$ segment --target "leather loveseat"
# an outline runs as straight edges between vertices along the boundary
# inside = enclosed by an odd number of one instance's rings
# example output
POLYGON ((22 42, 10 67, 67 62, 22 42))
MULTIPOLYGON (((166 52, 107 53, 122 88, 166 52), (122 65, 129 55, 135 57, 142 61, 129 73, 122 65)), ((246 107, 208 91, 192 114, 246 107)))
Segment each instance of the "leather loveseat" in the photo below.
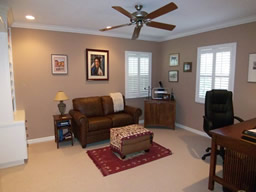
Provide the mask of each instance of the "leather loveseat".
POLYGON ((132 124, 138 124, 139 118, 142 113, 141 109, 125 105, 125 98, 124 101, 124 111, 119 112, 115 113, 114 110, 112 98, 109 96, 104 96, 100 97, 76 98, 72 100, 73 104, 73 109, 69 112, 72 117, 73 132, 75 136, 80 142, 80 143, 84 149, 87 144, 100 141, 105 140, 110 138, 110 128, 124 126, 132 124))

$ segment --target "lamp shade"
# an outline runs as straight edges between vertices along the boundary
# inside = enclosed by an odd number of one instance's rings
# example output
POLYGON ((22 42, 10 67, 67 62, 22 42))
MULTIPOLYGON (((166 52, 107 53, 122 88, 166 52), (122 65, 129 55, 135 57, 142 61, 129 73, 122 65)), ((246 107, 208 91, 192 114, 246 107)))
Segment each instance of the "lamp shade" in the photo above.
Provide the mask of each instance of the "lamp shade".
POLYGON ((69 99, 63 91, 59 91, 59 93, 58 91, 54 99, 56 101, 61 101, 68 100, 69 99))

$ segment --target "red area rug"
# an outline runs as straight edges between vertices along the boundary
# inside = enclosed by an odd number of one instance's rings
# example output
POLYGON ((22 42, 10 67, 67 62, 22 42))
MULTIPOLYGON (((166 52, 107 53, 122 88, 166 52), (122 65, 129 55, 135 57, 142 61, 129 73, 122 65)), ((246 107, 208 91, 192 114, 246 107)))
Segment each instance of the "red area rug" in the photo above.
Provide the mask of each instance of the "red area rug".
POLYGON ((154 142, 153 143, 149 152, 142 152, 130 155, 127 155, 127 156, 124 160, 120 159, 119 155, 116 154, 112 152, 109 146, 97 149, 87 151, 88 156, 92 159, 95 164, 100 170, 102 172, 103 176, 106 176, 112 174, 132 168, 136 167, 138 166, 155 160, 171 155, 172 153, 170 150, 154 142))

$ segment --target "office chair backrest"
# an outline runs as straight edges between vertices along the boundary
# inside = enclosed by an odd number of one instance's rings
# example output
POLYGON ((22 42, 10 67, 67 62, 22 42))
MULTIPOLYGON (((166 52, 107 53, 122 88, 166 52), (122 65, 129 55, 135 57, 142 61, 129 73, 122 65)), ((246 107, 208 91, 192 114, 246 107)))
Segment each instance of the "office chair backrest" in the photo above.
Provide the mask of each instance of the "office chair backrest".
MULTIPOLYGON (((230 125, 234 123, 234 116, 232 98, 232 93, 231 91, 223 90, 212 90, 206 92, 205 105, 205 117, 211 121, 212 122, 212 126, 210 129, 215 129, 229 125, 230 125)), ((207 133, 210 131, 208 125, 207 127, 204 122, 204 129, 207 133)))

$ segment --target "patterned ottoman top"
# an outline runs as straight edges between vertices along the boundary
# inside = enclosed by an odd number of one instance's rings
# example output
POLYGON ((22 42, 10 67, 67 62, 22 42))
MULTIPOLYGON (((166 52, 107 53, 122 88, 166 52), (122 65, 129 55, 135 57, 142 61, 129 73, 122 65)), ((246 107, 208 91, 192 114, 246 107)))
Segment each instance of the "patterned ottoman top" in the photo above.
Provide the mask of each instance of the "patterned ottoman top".
POLYGON ((141 125, 135 124, 131 125, 130 125, 118 128, 111 128, 110 131, 110 141, 111 145, 119 149, 121 149, 123 139, 124 140, 126 140, 138 137, 145 135, 153 135, 153 132, 150 131, 145 128, 141 125))

